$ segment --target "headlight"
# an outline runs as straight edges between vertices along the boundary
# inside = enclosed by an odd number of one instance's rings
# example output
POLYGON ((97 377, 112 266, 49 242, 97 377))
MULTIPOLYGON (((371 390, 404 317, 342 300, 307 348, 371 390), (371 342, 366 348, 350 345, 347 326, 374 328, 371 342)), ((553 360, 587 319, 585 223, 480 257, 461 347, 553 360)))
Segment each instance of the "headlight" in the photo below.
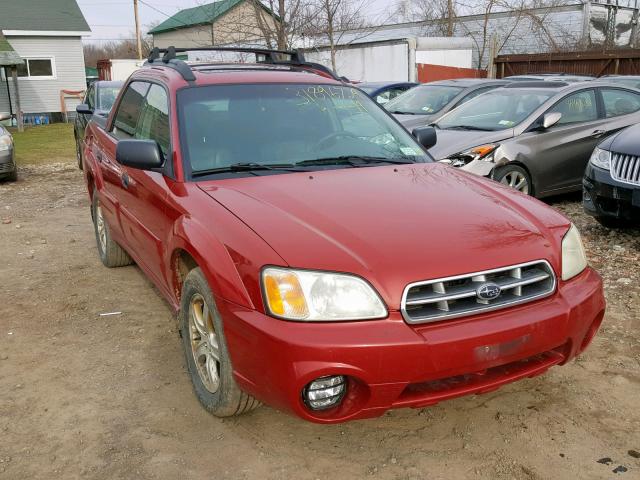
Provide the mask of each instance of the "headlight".
POLYGON ((456 154, 452 155, 448 158, 443 160, 444 163, 449 163, 455 167, 461 167, 473 161, 481 159, 490 162, 494 162, 493 154, 498 145, 496 144, 484 144, 456 154))
POLYGON ((566 281, 581 273, 587 266, 587 261, 586 256, 579 232, 576 227, 572 224, 562 240, 562 280, 566 281))
POLYGON ((606 150, 601 149, 596 147, 593 152, 590 158, 590 163, 595 166, 606 170, 610 170, 611 162, 611 152, 606 150))
POLYGON ((387 317, 387 311, 379 296, 368 283, 358 277, 352 275, 269 267, 262 271, 262 283, 267 309, 274 316, 284 319, 302 321, 330 321, 371 319, 387 317))
POLYGON ((12 137, 9 135, 0 135, 0 151, 5 151, 11 149, 12 145, 12 137))

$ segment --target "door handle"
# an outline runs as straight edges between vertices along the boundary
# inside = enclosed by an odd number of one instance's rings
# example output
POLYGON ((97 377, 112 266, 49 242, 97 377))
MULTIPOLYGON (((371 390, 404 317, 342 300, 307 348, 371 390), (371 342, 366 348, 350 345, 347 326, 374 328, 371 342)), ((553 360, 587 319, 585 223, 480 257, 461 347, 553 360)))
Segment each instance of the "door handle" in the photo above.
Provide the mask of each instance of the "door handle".
POLYGON ((123 188, 128 189, 130 183, 128 174, 125 172, 123 172, 121 176, 121 181, 123 188))
POLYGON ((606 130, 594 130, 591 135, 592 137, 597 138, 598 138, 602 136, 606 133, 606 130))

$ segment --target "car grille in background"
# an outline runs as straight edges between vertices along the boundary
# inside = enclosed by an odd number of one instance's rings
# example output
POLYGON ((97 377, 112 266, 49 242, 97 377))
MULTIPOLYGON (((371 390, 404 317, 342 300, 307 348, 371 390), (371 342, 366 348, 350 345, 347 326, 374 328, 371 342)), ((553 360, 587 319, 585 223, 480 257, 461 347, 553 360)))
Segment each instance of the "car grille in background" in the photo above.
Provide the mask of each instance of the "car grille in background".
POLYGON ((612 178, 619 181, 636 185, 640 185, 640 157, 636 156, 617 153, 612 153, 611 170, 611 174, 612 178))
POLYGON ((402 315, 407 323, 423 323, 480 313, 530 301, 551 295, 555 291, 556 281, 553 270, 548 262, 541 260, 523 264, 463 275, 413 283, 407 286, 404 291, 401 304, 402 315), (500 287, 500 293, 495 299, 487 300, 479 297, 477 291, 483 284, 494 284, 500 287))

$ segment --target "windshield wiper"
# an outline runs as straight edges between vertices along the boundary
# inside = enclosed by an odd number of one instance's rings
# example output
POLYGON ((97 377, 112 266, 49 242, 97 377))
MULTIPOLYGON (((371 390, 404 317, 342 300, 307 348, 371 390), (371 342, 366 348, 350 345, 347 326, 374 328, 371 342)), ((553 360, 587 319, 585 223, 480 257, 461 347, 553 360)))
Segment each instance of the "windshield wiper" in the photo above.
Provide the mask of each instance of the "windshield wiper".
POLYGON ((239 172, 250 172, 258 170, 266 170, 285 171, 300 172, 307 171, 306 169, 296 168, 296 166, 292 164, 269 164, 247 163, 235 163, 228 166, 196 171, 192 172, 192 176, 195 177, 220 173, 239 172))
POLYGON ((493 131, 495 130, 489 128, 485 128, 468 125, 457 125, 453 126, 443 127, 446 129, 453 130, 464 130, 483 131, 493 131))
POLYGON ((381 163, 402 164, 415 163, 415 161, 408 158, 405 159, 401 158, 391 158, 367 156, 357 156, 343 156, 322 158, 300 161, 295 163, 296 166, 330 165, 334 165, 344 164, 356 167, 363 166, 372 163, 381 163))
POLYGON ((395 111, 391 111, 389 112, 393 114, 410 115, 417 115, 417 113, 404 111, 393 110, 395 111))

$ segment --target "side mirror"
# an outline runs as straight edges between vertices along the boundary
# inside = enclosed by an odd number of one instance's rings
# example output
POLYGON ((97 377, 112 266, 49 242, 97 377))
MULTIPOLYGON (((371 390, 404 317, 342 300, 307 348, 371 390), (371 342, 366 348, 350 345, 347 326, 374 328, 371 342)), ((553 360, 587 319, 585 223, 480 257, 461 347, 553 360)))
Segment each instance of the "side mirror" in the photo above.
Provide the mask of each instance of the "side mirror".
POLYGON ((436 131, 433 127, 426 126, 415 128, 412 132, 412 134, 421 145, 427 149, 431 148, 436 144, 437 140, 437 136, 436 131))
POLYGON ((543 129, 547 129, 554 125, 558 123, 562 116, 563 115, 559 112, 550 112, 552 113, 547 113, 544 115, 542 125, 543 129))
POLYGON ((76 112, 80 114, 92 115, 93 114, 93 110, 86 104, 81 104, 76 107, 76 112))
POLYGON ((141 170, 151 170, 161 168, 164 162, 163 155, 157 142, 153 140, 120 140, 117 145, 116 150, 116 161, 122 165, 141 170))

